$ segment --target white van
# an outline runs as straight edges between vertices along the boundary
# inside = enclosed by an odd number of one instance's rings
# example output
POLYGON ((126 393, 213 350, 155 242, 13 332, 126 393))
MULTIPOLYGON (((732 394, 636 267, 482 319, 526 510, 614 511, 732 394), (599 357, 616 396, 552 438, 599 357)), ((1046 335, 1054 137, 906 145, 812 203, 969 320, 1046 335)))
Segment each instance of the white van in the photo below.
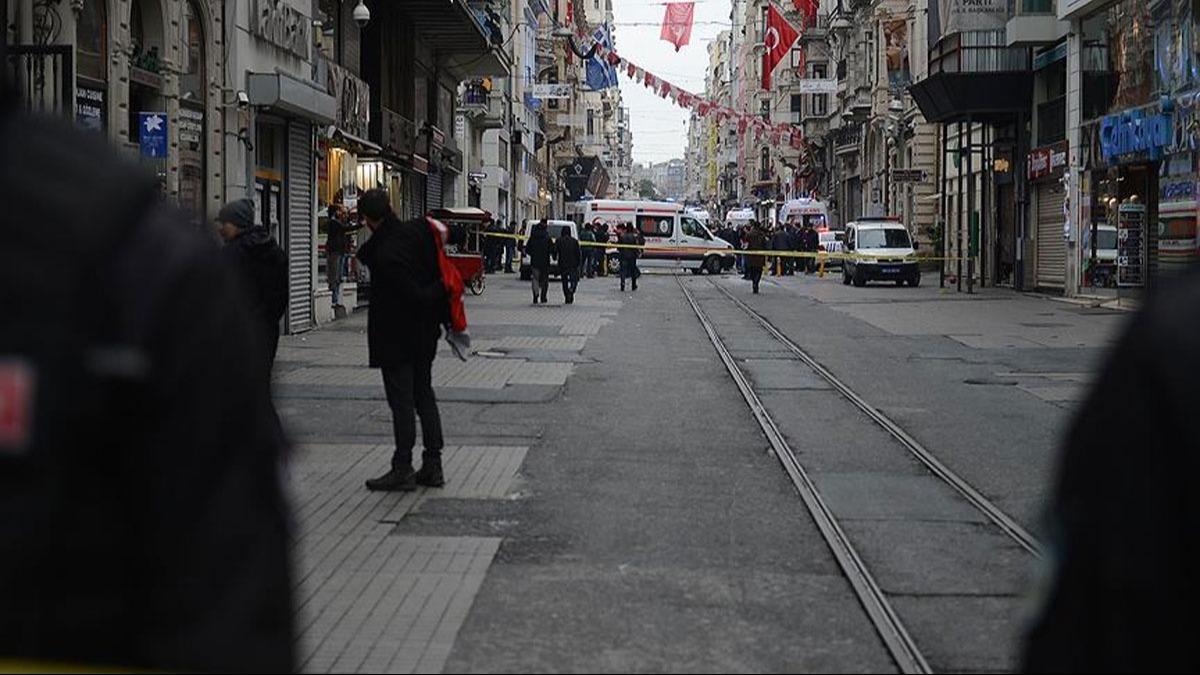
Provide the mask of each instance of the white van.
MULTIPOLYGON (((608 225, 611 241, 616 241, 616 227, 622 224, 635 227, 644 237, 647 247, 639 262, 640 266, 650 268, 689 269, 695 274, 705 271, 715 275, 735 264, 731 245, 715 236, 699 219, 684 210, 681 204, 668 202, 606 200, 593 200, 585 203, 582 222, 592 223, 598 220, 608 225)), ((607 253, 610 264, 616 264, 617 248, 612 248, 607 253)))
POLYGON ((894 281, 898 285, 908 284, 916 288, 920 282, 920 272, 918 263, 915 258, 916 247, 906 226, 901 222, 890 219, 862 219, 846 225, 844 248, 848 256, 843 263, 843 284, 861 287, 874 280, 894 281))
POLYGON ((734 228, 739 229, 751 221, 756 219, 756 213, 751 209, 747 208, 745 209, 736 209, 728 211, 725 218, 725 224, 734 228))
MULTIPOLYGON (((540 220, 527 220, 522 223, 518 234, 523 238, 519 240, 522 253, 520 268, 520 279, 525 280, 531 279, 530 258, 524 251, 524 244, 527 240, 534 226, 540 220)), ((578 239, 578 226, 572 220, 547 220, 549 236, 552 242, 557 240, 564 231, 570 231, 573 237, 578 239)), ((551 264, 549 272, 551 277, 559 276, 556 256, 552 247, 551 254, 551 264)))
POLYGON ((803 227, 807 224, 811 224, 816 229, 820 231, 829 227, 828 208, 826 203, 820 200, 805 198, 800 198, 787 201, 780 209, 778 215, 778 222, 782 224, 794 222, 797 227, 803 227))

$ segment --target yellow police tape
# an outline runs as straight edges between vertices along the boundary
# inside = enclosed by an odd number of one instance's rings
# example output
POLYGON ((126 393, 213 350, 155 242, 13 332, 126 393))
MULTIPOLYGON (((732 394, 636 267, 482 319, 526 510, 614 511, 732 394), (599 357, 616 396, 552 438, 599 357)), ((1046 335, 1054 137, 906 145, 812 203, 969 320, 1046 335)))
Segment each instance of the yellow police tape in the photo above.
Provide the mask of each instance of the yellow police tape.
MULTIPOLYGON (((705 247, 669 247, 644 245, 579 241, 581 247, 597 247, 621 249, 656 250, 691 253, 704 253, 723 252, 727 254, 742 256, 746 255, 795 258, 815 258, 821 260, 879 260, 881 256, 835 252, 808 252, 769 250, 714 249, 705 247)), ((922 256, 906 255, 908 256, 883 256, 890 262, 928 262, 964 260, 967 258, 922 256)), ((482 232, 483 236, 521 241, 528 240, 529 236, 505 233, 482 232)))

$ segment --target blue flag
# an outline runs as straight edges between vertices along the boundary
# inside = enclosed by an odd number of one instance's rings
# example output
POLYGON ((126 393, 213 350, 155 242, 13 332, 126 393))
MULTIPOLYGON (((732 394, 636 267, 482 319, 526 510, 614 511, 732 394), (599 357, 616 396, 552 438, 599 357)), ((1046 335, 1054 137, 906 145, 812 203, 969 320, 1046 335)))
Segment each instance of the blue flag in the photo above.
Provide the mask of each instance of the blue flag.
MULTIPOLYGON (((586 81, 586 86, 589 90, 598 91, 618 86, 617 70, 598 53, 587 62, 586 81)), ((593 31, 592 38, 603 47, 609 50, 613 48, 611 34, 607 23, 593 31)))

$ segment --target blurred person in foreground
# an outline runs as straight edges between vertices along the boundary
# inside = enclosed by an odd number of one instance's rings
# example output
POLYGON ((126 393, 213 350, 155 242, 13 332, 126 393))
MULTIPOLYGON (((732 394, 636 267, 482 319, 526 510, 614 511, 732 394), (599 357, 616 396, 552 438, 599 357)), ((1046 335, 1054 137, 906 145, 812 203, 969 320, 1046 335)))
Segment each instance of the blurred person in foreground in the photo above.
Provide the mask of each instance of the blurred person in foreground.
POLYGON ((365 481, 371 491, 414 491, 417 486, 440 487, 444 485, 441 457, 443 438, 439 411, 432 384, 432 367, 448 308, 447 296, 438 260, 438 243, 426 218, 400 221, 392 209, 386 191, 373 188, 359 199, 358 212, 373 235, 359 249, 357 256, 370 269, 372 282, 368 319, 369 366, 381 370, 387 401, 392 412, 395 447, 390 469, 380 477, 365 481), (414 473, 412 456, 416 435, 416 421, 414 413, 420 416, 424 448, 422 469, 414 473))
POLYGON ((1056 485, 1047 514, 1047 577, 1039 614, 1028 631, 1023 666, 1030 672, 1197 672, 1200 668, 1195 607, 1200 598, 1200 536, 1200 492, 1196 488, 1200 467, 1200 429, 1194 421, 1200 403, 1194 378, 1200 367, 1195 346, 1200 340, 1200 274, 1192 273, 1149 295, 1143 309, 1132 318, 1070 430, 1060 461, 1056 485))
POLYGON ((266 349, 244 303, 245 293, 211 241, 205 241, 179 212, 159 202, 157 180, 118 158, 100 136, 78 131, 62 120, 30 117, 16 111, 14 101, 0 94, 0 192, 8 206, 0 222, 0 428, 0 666, 11 669, 114 668, 191 671, 288 672, 295 667, 288 529, 279 469, 282 450, 270 408, 268 383, 255 369, 266 349))

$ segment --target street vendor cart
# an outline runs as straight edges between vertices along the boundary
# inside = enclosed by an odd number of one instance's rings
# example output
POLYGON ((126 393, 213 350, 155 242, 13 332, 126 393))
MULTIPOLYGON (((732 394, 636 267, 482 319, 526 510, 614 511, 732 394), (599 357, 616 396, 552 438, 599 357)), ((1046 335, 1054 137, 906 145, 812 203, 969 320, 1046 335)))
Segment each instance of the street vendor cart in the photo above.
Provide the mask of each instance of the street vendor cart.
POLYGON ((473 295, 481 295, 485 287, 485 267, 484 262, 485 232, 492 219, 490 212, 481 209, 469 207, 443 208, 431 210, 428 215, 444 224, 450 232, 445 248, 447 255, 458 270, 466 286, 473 295))

